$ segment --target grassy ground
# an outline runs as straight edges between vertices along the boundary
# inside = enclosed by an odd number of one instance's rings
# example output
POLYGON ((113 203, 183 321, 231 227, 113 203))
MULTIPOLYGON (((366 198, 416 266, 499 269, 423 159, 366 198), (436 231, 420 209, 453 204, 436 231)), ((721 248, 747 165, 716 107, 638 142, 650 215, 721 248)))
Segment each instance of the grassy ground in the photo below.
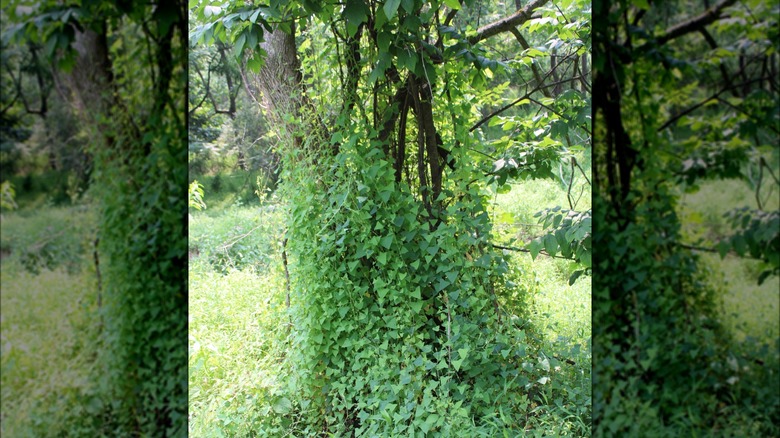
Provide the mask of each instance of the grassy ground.
MULTIPOLYGON (((729 255, 722 259, 716 254, 701 251, 701 264, 708 272, 709 283, 720 292, 721 319, 735 341, 730 347, 726 367, 732 375, 728 380, 733 401, 721 417, 722 436, 777 436, 777 413, 780 408, 779 378, 780 362, 780 278, 771 275, 761 286, 757 284, 758 275, 766 268, 760 261, 729 255)), ((687 242, 711 248, 717 239, 730 233, 730 227, 722 214, 732 209, 742 207, 756 208, 755 195, 744 182, 733 180, 704 182, 696 193, 684 195, 678 210, 683 224, 683 236, 687 242)), ((765 210, 776 210, 780 201, 775 192, 766 197, 765 210)))
POLYGON ((0 297, 0 358, 2 390, 2 423, 0 434, 5 437, 58 436, 67 432, 74 433, 74 419, 89 415, 89 397, 96 392, 89 373, 96 353, 96 279, 88 263, 82 263, 83 247, 89 243, 93 215, 84 207, 29 210, 20 212, 4 212, 1 221, 3 258, 0 267, 0 282, 2 286, 0 297))
POLYGON ((272 204, 264 206, 230 207, 220 211, 212 208, 193 214, 190 224, 190 364, 190 435, 195 436, 247 435, 252 426, 251 419, 263 414, 256 409, 261 399, 269 398, 281 387, 274 377, 274 370, 283 352, 284 279, 279 254, 281 211, 272 204))
MULTIPOLYGON (((702 260, 711 271, 712 284, 722 290, 723 320, 731 329, 737 339, 742 340, 751 337, 765 342, 774 343, 780 336, 780 292, 780 278, 772 275, 761 286, 756 283, 761 270, 761 262, 728 255, 723 260, 717 254, 701 253, 702 260)), ((720 235, 729 233, 729 227, 722 215, 728 211, 740 207, 756 208, 755 194, 744 182, 735 180, 704 182, 696 193, 684 195, 679 210, 684 225, 682 231, 690 243, 701 239, 707 244, 720 235)), ((780 197, 767 196, 766 210, 778 209, 780 197)))
POLYGON ((237 172, 226 172, 204 175, 200 175, 190 174, 190 180, 197 180, 204 188, 204 202, 213 210, 220 211, 234 206, 249 205, 257 205, 259 199, 257 194, 259 181, 264 181, 264 175, 261 171, 237 172))
MULTIPOLYGON (((220 209, 210 205, 206 211, 192 213, 190 225, 191 256, 190 265, 190 436, 244 436, 256 428, 258 416, 272 415, 286 384, 276 378, 286 345, 284 294, 285 283, 280 254, 282 211, 272 203, 264 206, 245 206, 220 209), (254 253, 249 259, 241 255, 250 251, 254 253)), ((560 359, 560 368, 539 396, 546 401, 536 409, 533 427, 539 435, 584 436, 590 434, 590 337, 591 327, 590 298, 590 277, 581 277, 573 286, 569 286, 570 262, 540 257, 534 262, 528 253, 515 253, 510 256, 517 287, 531 291, 534 323, 541 331, 543 352, 560 359)), ((534 213, 546 205, 566 205, 566 196, 560 185, 550 182, 534 182, 515 187, 509 194, 498 196, 492 213, 499 233, 507 237, 523 223, 536 224, 534 213)), ((588 192, 577 209, 589 209, 590 196, 588 192)), ((529 234, 541 231, 534 226, 529 234)))

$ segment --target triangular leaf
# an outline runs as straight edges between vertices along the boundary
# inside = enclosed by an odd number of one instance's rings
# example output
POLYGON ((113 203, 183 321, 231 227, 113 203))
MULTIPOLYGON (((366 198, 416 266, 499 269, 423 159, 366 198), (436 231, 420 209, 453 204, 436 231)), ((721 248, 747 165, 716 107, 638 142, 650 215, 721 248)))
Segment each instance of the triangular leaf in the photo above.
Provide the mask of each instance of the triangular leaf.
POLYGON ((399 6, 402 0, 387 0, 384 5, 383 9, 388 20, 392 20, 392 19, 396 14, 399 6))

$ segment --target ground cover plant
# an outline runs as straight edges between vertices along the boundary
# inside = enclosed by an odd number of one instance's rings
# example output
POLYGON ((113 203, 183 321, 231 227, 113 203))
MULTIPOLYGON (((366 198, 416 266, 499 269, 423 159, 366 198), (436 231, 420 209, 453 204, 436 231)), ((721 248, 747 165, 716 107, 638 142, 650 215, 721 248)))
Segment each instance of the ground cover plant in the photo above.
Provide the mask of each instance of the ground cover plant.
MULTIPOLYGON (((285 304, 286 284, 282 251, 284 208, 277 201, 220 209, 193 210, 190 225, 190 242, 200 250, 190 255, 190 419, 190 436, 296 436, 303 433, 300 423, 284 420, 299 402, 290 393, 290 382, 284 370, 284 359, 290 355, 289 314, 285 304), (250 247, 268 263, 247 265, 239 257, 225 265, 214 265, 212 256, 238 237, 243 247, 250 247)), ((527 398, 530 413, 524 420, 528 436, 588 436, 590 432, 590 277, 584 277, 571 286, 568 282, 571 261, 553 259, 541 255, 534 261, 529 254, 520 252, 510 255, 508 276, 514 294, 501 301, 508 314, 526 313, 526 320, 514 317, 512 323, 517 329, 535 327, 527 331, 534 354, 527 359, 526 367, 548 367, 548 373, 526 384, 533 394, 527 398)), ((498 196, 492 214, 505 217, 504 226, 515 228, 521 223, 518 208, 534 209, 548 202, 565 201, 565 190, 556 184, 533 183, 517 186, 508 194, 498 196), (536 207, 526 200, 541 193, 545 194, 536 207)), ((473 430, 491 437, 498 429, 488 424, 473 430)))
MULTIPOLYGON (((534 325, 526 289, 516 287, 519 271, 510 268, 511 252, 529 252, 531 257, 562 257, 579 265, 566 278, 571 282, 590 274, 590 212, 575 210, 577 193, 567 189, 582 174, 589 145, 588 7, 582 2, 483 5, 473 1, 349 1, 342 5, 329 2, 275 2, 253 7, 240 2, 191 2, 191 42, 196 46, 213 44, 216 58, 223 46, 231 47, 240 75, 224 74, 224 82, 241 80, 245 91, 263 110, 280 164, 278 193, 284 210, 282 246, 289 347, 278 371, 286 387, 274 407, 278 417, 261 416, 255 429, 270 434, 293 427, 301 435, 325 434, 375 436, 422 435, 516 435, 533 426, 538 413, 562 400, 556 392, 543 391, 566 361, 545 354, 541 328, 534 325), (494 239, 491 197, 512 191, 514 183, 536 179, 560 180, 568 197, 565 205, 550 205, 538 216, 543 231, 513 248, 494 239)), ((201 85, 190 94, 190 103, 204 110, 209 88, 205 75, 197 75, 201 85)), ((212 100, 214 114, 223 109, 212 100)), ((206 60, 196 72, 208 71, 206 60)))
POLYGON ((667 3, 594 1, 594 91, 594 96, 593 201, 595 272, 593 279, 594 311, 594 436, 773 436, 778 434, 780 398, 777 393, 780 371, 776 314, 761 322, 759 309, 735 307, 734 300, 777 308, 777 275, 780 271, 780 231, 776 197, 780 164, 778 160, 777 2, 738 1, 698 2, 682 0, 667 3), (754 284, 770 281, 771 295, 765 295, 754 284))

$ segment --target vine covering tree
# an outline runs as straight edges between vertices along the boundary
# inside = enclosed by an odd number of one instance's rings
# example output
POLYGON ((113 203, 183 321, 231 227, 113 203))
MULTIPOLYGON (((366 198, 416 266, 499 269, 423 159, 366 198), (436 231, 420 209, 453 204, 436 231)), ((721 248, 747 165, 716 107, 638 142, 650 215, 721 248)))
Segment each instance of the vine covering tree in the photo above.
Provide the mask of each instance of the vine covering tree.
MULTIPOLYGON (((92 185, 100 213, 99 246, 103 284, 101 349, 93 370, 98 390, 66 400, 75 418, 66 433, 82 436, 181 436, 187 433, 187 166, 186 84, 187 36, 186 3, 164 2, 46 1, 42 2, 12 1, 3 4, 4 27, 3 43, 29 48, 39 59, 46 59, 43 73, 67 98, 88 140, 82 151, 93 160, 92 185)), ((41 112, 46 110, 46 90, 40 88, 41 112)), ((37 430, 34 435, 51 435, 52 430, 37 430)), ((22 102, 26 97, 21 93, 12 104, 22 102)))
MULTIPOLYGON (((265 432, 293 428, 303 434, 359 434, 388 436, 416 432, 465 434, 490 424, 510 434, 522 433, 533 398, 527 391, 550 363, 533 365, 534 343, 501 302, 515 292, 502 280, 506 267, 503 255, 493 245, 486 195, 489 185, 508 191, 513 180, 554 177, 563 156, 574 171, 576 156, 588 150, 589 90, 588 60, 589 26, 581 2, 533 1, 508 10, 471 1, 351 0, 342 3, 325 1, 280 2, 259 6, 236 2, 193 2, 191 41, 231 45, 239 61, 248 90, 265 111, 278 138, 289 210, 286 246, 292 287, 289 299, 292 325, 290 356, 281 373, 289 387, 273 407, 280 416, 261 420, 265 432), (519 372, 521 363, 535 371, 519 372), (549 47, 539 42, 547 35, 549 47)), ((589 215, 557 210, 545 216, 553 232, 526 251, 570 257, 589 269, 589 215)))
POLYGON ((777 174, 778 156, 778 2, 724 0, 717 2, 594 1, 594 245, 598 261, 593 283, 594 341, 594 433, 599 436, 625 435, 666 436, 711 433, 743 435, 777 435, 778 398, 761 395, 761 387, 778 387, 776 370, 757 368, 753 379, 736 386, 731 362, 750 368, 720 321, 716 292, 695 251, 709 250, 762 260, 761 281, 780 272, 780 221, 777 211, 765 210, 765 197, 777 190, 778 179, 759 175, 777 174), (684 191, 695 191, 701 181, 738 178, 753 186, 757 209, 732 211, 733 232, 705 242, 686 241, 676 208, 684 191), (743 416, 728 414, 733 411, 746 412, 743 416))

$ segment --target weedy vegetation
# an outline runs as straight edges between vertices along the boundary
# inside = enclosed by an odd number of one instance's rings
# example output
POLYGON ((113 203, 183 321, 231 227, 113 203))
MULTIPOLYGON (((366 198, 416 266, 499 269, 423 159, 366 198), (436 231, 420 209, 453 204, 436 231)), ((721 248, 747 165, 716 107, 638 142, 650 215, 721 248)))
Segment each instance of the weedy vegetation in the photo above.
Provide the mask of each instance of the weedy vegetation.
MULTIPOLYGON (((234 205, 227 193, 211 194, 205 188, 203 199, 208 206, 212 199, 229 207, 192 210, 190 221, 190 436, 299 436, 301 425, 283 420, 301 403, 293 397, 285 359, 291 355, 290 314, 286 307, 286 280, 282 255, 284 204, 277 196, 247 205, 234 205)), ((535 260, 526 252, 507 251, 509 293, 501 304, 506 312, 526 315, 526 320, 516 317, 511 322, 517 329, 530 328, 528 343, 536 353, 524 365, 532 376, 536 366, 545 373, 526 384, 529 417, 521 419, 526 425, 529 436, 588 436, 590 428, 591 361, 590 346, 590 277, 585 275, 569 286, 573 262, 539 255, 535 260)), ((508 194, 494 196, 490 211, 496 219, 501 242, 520 246, 542 230, 535 214, 541 205, 566 201, 566 188, 552 181, 535 181, 516 185, 508 194)), ((472 430, 483 436, 492 436, 500 430, 497 425, 507 413, 496 411, 496 425, 484 424, 472 430)))

